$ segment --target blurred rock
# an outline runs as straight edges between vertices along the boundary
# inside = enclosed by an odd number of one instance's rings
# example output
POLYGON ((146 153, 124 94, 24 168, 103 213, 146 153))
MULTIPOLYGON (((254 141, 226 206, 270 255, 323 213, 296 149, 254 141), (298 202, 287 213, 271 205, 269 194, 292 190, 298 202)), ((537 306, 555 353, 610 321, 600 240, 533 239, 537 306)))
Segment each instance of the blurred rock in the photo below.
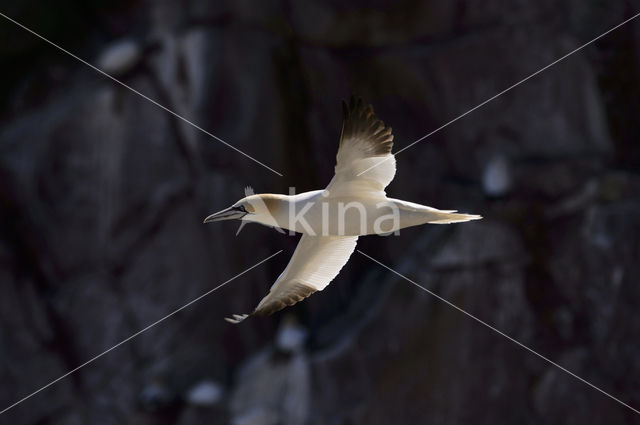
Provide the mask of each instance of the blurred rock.
MULTIPOLYGON (((202 226, 202 218, 235 202, 249 183, 259 192, 319 189, 331 179, 340 130, 340 100, 354 92, 372 102, 381 119, 393 127, 397 151, 625 19, 628 2, 526 0, 299 2, 211 1, 134 3, 103 15, 100 8, 55 6, 66 14, 62 20, 28 0, 15 7, 42 11, 38 27, 70 51, 78 51, 146 95, 285 175, 279 177, 144 99, 101 77, 16 27, 4 26, 2 98, 6 104, 0 127, 0 403, 9 405, 280 249, 292 253, 297 240, 258 225, 235 236, 236 225, 202 226)), ((640 406, 639 267, 640 179, 637 172, 640 96, 638 23, 631 22, 400 154, 396 178, 387 191, 390 196, 485 216, 480 222, 406 229, 400 237, 361 237, 358 248, 636 408, 640 406)), ((304 423, 311 425, 453 423, 630 424, 637 420, 635 414, 355 252, 332 286, 285 312, 231 327, 221 319, 256 304, 286 265, 289 255, 283 253, 4 414, 0 420, 10 424, 140 423, 166 425, 304 423), (230 402, 217 402, 216 382, 230 402)))
POLYGON ((139 400, 144 409, 151 411, 157 411, 166 408, 175 402, 175 396, 169 387, 161 380, 156 379, 144 386, 139 395, 139 400))
POLYGON ((263 407, 254 407, 247 410, 239 412, 236 417, 233 418, 231 424, 234 425, 278 425, 280 420, 279 416, 275 410, 270 410, 263 407))
POLYGON ((306 353, 301 348, 305 331, 298 325, 293 324, 291 320, 284 320, 279 330, 275 345, 264 349, 248 360, 241 368, 236 378, 236 383, 231 396, 231 423, 235 425, 300 425, 305 424, 309 416, 311 398, 309 373, 310 369, 306 353))

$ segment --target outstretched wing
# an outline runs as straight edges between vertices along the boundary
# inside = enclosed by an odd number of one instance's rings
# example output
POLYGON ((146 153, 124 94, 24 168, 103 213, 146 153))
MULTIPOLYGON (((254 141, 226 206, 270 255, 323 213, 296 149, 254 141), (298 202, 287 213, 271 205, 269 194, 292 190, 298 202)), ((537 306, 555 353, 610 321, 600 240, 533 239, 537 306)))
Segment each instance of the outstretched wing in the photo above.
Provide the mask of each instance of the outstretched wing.
MULTIPOLYGON (((334 279, 345 264, 355 249, 357 241, 357 236, 315 236, 303 235, 300 240, 288 265, 272 286, 269 293, 261 301, 250 315, 268 315, 299 302, 317 291, 321 291, 334 279)), ((247 318, 249 314, 243 314, 224 319, 232 323, 238 323, 247 318)))
POLYGON ((343 100, 343 109, 344 117, 334 177, 327 188, 330 196, 340 196, 372 192, 384 194, 385 187, 393 180, 396 170, 395 159, 391 152, 393 141, 392 129, 377 118, 370 104, 364 104, 362 99, 351 97, 348 106, 343 100))

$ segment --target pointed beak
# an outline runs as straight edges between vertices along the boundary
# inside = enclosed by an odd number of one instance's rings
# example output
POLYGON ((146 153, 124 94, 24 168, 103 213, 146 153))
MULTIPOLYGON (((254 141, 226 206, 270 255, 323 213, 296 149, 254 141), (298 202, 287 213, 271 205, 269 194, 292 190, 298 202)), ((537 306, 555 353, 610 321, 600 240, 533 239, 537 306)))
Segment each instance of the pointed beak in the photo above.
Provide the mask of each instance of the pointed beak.
POLYGON ((204 219, 204 223, 208 223, 218 221, 236 219, 240 219, 246 215, 247 213, 238 209, 233 207, 228 208, 210 215, 204 219))

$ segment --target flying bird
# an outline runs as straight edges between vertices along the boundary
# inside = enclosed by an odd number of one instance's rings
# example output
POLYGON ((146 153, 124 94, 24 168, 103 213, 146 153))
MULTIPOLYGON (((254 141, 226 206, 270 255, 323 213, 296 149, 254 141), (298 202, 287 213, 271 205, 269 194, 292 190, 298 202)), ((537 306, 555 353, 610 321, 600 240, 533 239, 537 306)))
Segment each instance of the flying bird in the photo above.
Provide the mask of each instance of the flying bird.
POLYGON ((384 190, 393 179, 396 172, 395 156, 391 153, 393 142, 392 130, 376 117, 372 106, 352 96, 348 104, 343 101, 343 122, 334 177, 325 189, 290 195, 278 194, 252 194, 241 199, 230 207, 208 216, 203 223, 234 219, 266 225, 302 234, 293 256, 268 293, 250 314, 234 315, 226 320, 232 323, 239 323, 251 315, 268 315, 290 306, 323 289, 335 278, 355 249, 358 237, 371 234, 387 235, 403 228, 429 223, 438 224, 458 223, 483 218, 478 215, 462 214, 452 210, 441 210, 411 202, 387 197, 384 190))

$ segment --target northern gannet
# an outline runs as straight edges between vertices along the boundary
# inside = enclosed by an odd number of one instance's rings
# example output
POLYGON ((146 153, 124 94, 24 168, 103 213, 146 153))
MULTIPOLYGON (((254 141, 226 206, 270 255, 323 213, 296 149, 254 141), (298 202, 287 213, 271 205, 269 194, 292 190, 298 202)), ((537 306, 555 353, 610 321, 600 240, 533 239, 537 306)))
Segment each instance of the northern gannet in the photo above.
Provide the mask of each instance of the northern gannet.
POLYGON ((372 106, 352 96, 348 105, 343 101, 343 122, 334 177, 325 189, 292 195, 274 194, 254 194, 241 199, 230 207, 208 216, 203 223, 223 220, 236 219, 284 229, 303 234, 294 253, 286 267, 252 313, 233 316, 224 320, 237 324, 251 315, 268 315, 299 302, 317 291, 323 290, 337 275, 354 251, 359 236, 373 234, 389 234, 403 228, 429 223, 440 224, 462 222, 479 219, 480 215, 460 214, 453 210, 440 210, 427 206, 387 197, 384 190, 394 177, 396 170, 395 158, 391 151, 393 143, 392 130, 376 117, 372 106))

